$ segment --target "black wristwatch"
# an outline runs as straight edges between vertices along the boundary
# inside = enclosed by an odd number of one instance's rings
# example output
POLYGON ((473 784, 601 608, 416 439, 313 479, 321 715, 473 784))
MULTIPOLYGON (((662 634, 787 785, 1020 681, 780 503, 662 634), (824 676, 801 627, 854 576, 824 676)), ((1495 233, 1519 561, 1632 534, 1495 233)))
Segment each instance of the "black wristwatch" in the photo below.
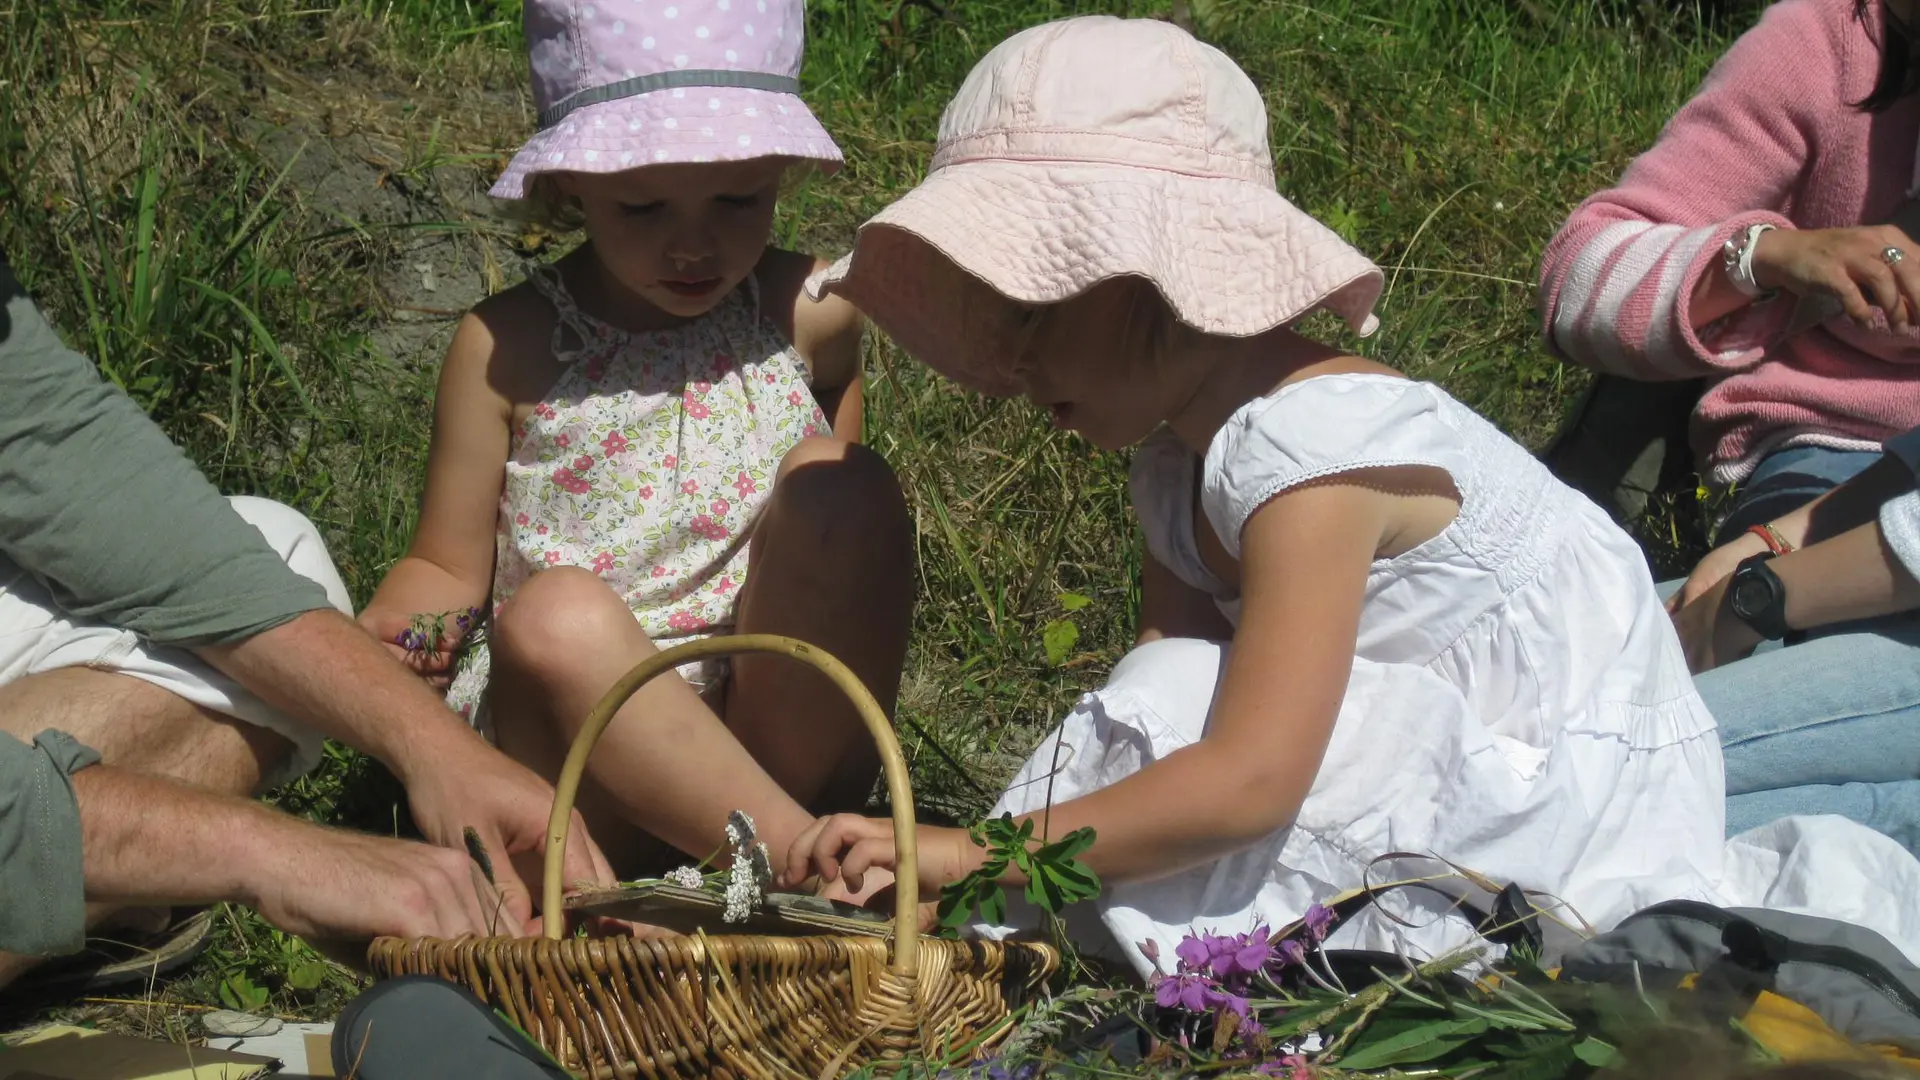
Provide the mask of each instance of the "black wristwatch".
POLYGON ((1790 634, 1785 615, 1786 593, 1784 584, 1767 564, 1773 557, 1770 551, 1748 557, 1739 564, 1731 577, 1726 600, 1732 613, 1767 640, 1778 640, 1790 634))

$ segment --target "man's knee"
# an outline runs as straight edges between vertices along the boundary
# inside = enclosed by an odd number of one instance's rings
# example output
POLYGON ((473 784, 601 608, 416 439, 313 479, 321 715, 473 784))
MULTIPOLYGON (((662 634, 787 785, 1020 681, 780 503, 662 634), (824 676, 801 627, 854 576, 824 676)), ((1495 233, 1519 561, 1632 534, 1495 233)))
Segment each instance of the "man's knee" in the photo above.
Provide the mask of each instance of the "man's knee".
POLYGON ((354 614, 351 597, 328 552, 325 542, 316 526, 300 512, 279 502, 251 496, 230 496, 229 502, 237 514, 259 532, 293 571, 323 586, 332 604, 344 614, 354 614))

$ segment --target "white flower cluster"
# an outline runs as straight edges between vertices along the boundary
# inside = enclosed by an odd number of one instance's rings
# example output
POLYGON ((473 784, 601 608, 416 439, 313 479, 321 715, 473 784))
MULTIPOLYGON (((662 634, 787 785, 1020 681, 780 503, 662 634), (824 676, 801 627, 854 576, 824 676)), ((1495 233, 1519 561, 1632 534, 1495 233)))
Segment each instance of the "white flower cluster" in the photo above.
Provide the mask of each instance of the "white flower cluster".
POLYGON ((699 870, 691 866, 683 866, 665 874, 665 880, 672 884, 691 889, 700 889, 705 882, 699 870))
POLYGON ((770 858, 766 844, 757 841, 751 817, 737 810, 728 816, 725 832, 732 849, 732 859, 725 895, 726 905, 722 921, 729 923, 744 922, 762 902, 772 879, 770 858))

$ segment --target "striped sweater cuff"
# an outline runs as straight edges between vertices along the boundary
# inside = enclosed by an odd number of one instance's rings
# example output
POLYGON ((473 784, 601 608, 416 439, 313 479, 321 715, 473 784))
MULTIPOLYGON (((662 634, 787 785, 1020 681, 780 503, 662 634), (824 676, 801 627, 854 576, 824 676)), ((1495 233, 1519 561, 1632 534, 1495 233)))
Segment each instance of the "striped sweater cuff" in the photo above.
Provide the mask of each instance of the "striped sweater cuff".
POLYGON ((1600 230, 1573 258, 1555 298, 1551 328, 1552 344, 1578 361, 1604 371, 1636 379, 1659 380, 1692 378, 1746 363, 1782 325, 1769 305, 1755 305, 1713 325, 1705 342, 1691 325, 1690 301, 1701 276, 1716 264, 1726 238, 1753 223, 1788 224, 1776 214, 1754 212, 1712 225, 1692 228, 1637 220, 1616 222, 1600 230))

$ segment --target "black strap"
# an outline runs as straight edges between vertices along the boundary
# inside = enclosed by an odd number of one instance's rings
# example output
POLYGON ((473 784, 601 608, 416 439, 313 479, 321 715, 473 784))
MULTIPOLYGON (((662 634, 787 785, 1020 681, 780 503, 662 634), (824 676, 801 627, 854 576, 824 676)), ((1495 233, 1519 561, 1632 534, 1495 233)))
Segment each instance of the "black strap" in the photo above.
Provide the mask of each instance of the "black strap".
POLYGON ((798 95, 801 86, 797 78, 762 72, 718 69, 680 69, 639 76, 579 91, 542 110, 539 116, 539 127, 543 130, 553 127, 573 111, 596 104, 671 88, 700 87, 743 88, 798 95))

